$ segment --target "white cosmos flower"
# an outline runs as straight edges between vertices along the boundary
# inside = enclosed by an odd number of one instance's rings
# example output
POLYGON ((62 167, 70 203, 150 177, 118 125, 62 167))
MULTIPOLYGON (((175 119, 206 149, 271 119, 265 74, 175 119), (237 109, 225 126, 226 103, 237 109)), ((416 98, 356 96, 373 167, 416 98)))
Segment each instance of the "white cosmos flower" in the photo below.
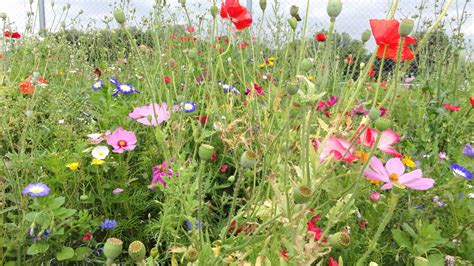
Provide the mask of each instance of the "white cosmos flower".
POLYGON ((92 151, 91 153, 94 158, 101 160, 105 159, 109 153, 109 148, 106 146, 96 146, 92 151))

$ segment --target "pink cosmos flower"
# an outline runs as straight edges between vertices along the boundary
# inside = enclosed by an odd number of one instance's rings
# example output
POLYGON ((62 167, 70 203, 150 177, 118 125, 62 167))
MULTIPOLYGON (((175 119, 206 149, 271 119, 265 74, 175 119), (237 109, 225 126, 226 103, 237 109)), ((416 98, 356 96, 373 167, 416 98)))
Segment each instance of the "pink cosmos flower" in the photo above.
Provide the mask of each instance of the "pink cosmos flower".
POLYGON ((114 148, 113 152, 116 153, 122 153, 126 150, 130 150, 128 151, 134 150, 137 140, 135 134, 131 131, 127 131, 119 127, 112 134, 107 137, 107 143, 113 147, 114 148))
POLYGON ((381 181, 385 183, 381 188, 383 190, 391 189, 392 186, 403 187, 401 188, 407 187, 411 189, 418 190, 425 190, 429 189, 434 186, 435 180, 428 178, 423 178, 421 169, 417 169, 409 173, 405 173, 405 166, 399 158, 393 158, 388 160, 384 167, 380 160, 374 156, 370 161, 369 168, 364 172, 364 176, 365 176, 372 180, 377 180, 381 181))
MULTIPOLYGON (((321 162, 331 155, 338 160, 343 160, 347 162, 351 162, 359 158, 353 154, 354 150, 354 147, 351 147, 348 151, 348 149, 351 144, 349 141, 332 136, 327 139, 327 140, 320 154, 320 158, 321 162)), ((313 145, 317 151, 320 147, 322 143, 318 140, 313 141, 313 145)))
POLYGON ((166 181, 162 178, 166 176, 170 176, 174 175, 172 170, 166 161, 164 161, 161 165, 157 165, 153 166, 152 171, 153 171, 152 176, 152 180, 151 184, 150 189, 155 190, 156 190, 156 186, 155 184, 159 182, 165 187, 166 185, 166 181))
POLYGON ((135 108, 129 115, 129 117, 136 120, 140 123, 147 125, 151 125, 156 126, 166 121, 170 118, 170 113, 166 103, 162 103, 161 106, 155 103, 149 105, 135 108), (156 111, 156 116, 154 115, 156 111))
MULTIPOLYGON (((400 138, 398 134, 392 130, 388 129, 383 131, 379 142, 377 146, 382 152, 393 155, 399 158, 403 157, 403 155, 394 149, 392 145, 399 142, 400 138)), ((360 136, 358 142, 365 146, 372 147, 376 140, 378 133, 376 129, 371 128, 367 128, 365 132, 360 136)), ((359 130, 362 130, 362 126, 359 130)))

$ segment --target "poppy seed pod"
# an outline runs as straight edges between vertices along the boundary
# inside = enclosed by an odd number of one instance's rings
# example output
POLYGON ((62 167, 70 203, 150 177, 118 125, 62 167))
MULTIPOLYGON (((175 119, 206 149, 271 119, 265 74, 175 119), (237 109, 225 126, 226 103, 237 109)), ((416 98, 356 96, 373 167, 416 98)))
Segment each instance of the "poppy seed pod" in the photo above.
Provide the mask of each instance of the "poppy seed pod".
POLYGON ((380 131, 384 131, 389 128, 390 128, 391 124, 392 123, 388 120, 384 119, 377 119, 375 122, 375 128, 380 131))
POLYGON ((369 30, 367 30, 363 32, 361 36, 361 40, 364 44, 365 43, 369 40, 371 36, 371 31, 369 30))
POLYGON ((342 4, 341 0, 329 0, 328 3, 327 7, 327 11, 328 15, 332 18, 335 18, 341 13, 342 9, 342 4))
POLYGON ((201 144, 199 148, 199 149, 198 153, 201 160, 205 161, 209 161, 213 155, 215 150, 213 146, 206 144, 201 144))
POLYGON ((126 19, 125 20, 125 15, 123 10, 119 9, 118 9, 113 12, 114 17, 117 22, 118 23, 122 25, 124 24, 126 19))
POLYGON ((377 108, 372 108, 369 112, 368 117, 369 115, 369 118, 373 121, 375 121, 380 118, 381 113, 380 110, 376 109, 377 108))
POLYGON ((311 187, 310 187, 306 185, 299 185, 298 187, 294 188, 293 193, 293 198, 295 202, 295 203, 300 204, 307 202, 312 196, 313 194, 311 187))
POLYGON ((303 59, 300 66, 302 71, 308 71, 313 67, 313 63, 308 59, 303 59))
POLYGON ((256 165, 257 159, 257 154, 251 151, 246 151, 242 154, 240 162, 242 167, 245 168, 252 168, 256 165))
POLYGON ((288 21, 290 26, 294 31, 297 27, 297 20, 293 17, 291 18, 288 19, 288 21))
POLYGON ((199 255, 197 250, 193 247, 189 247, 187 251, 186 252, 185 256, 187 261, 192 262, 198 261, 197 260, 199 255))
POLYGON ((298 92, 299 88, 299 84, 296 82, 291 82, 286 86, 286 90, 289 95, 294 95, 298 92))
POLYGON ((150 251, 150 255, 152 258, 156 258, 158 255, 159 251, 157 247, 153 247, 150 251))
POLYGON ((412 31, 414 27, 414 21, 410 19, 403 19, 399 26, 399 34, 403 37, 405 37, 409 35, 412 31))
POLYGON ((267 1, 265 0, 260 0, 259 3, 260 7, 262 10, 263 11, 265 10, 267 5, 267 1))
POLYGON ((215 5, 213 5, 210 9, 211 14, 213 18, 217 18, 216 17, 219 11, 219 8, 215 5))
POLYGON ((338 248, 344 248, 348 247, 351 241, 350 235, 347 232, 343 231, 341 232, 337 232, 339 233, 329 235, 328 239, 328 243, 333 247, 338 248))
POLYGON ((128 250, 129 255, 134 261, 138 263, 143 261, 146 255, 146 249, 144 245, 141 241, 134 241, 129 245, 128 250))
POLYGON ((119 239, 115 238, 108 238, 105 244, 104 245, 104 250, 103 250, 105 257, 106 255, 107 260, 112 261, 120 255, 122 251, 123 246, 123 242, 119 239))

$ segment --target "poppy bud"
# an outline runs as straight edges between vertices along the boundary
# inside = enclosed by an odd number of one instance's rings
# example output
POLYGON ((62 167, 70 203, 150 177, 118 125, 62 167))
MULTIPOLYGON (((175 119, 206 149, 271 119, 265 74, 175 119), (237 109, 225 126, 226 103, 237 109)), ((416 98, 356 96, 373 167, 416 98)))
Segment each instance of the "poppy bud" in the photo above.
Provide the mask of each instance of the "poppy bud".
POLYGON ((120 239, 114 238, 108 238, 105 244, 104 243, 104 247, 103 251, 108 261, 112 261, 116 258, 122 253, 123 243, 120 239))
POLYGON ((365 63, 362 62, 362 64, 361 62, 359 66, 361 70, 362 69, 365 67, 365 63))
POLYGON ((370 193, 370 199, 372 202, 377 203, 380 199, 380 193, 379 193, 375 191, 374 191, 370 193))
POLYGON ((295 30, 297 27, 297 20, 293 17, 291 18, 289 18, 288 21, 292 29, 295 30))
POLYGON ((299 7, 294 5, 293 4, 290 8, 290 12, 291 16, 297 20, 297 21, 301 21, 302 20, 298 13, 299 9, 299 7))
POLYGON ((214 153, 214 147, 210 145, 206 144, 201 144, 199 148, 199 149, 198 153, 201 160, 206 161, 210 160, 214 153))
POLYGON ((0 19, 4 19, 4 21, 7 17, 6 13, 2 12, 0 12, 0 19))
POLYGON ((306 185, 300 185, 294 189, 293 192, 293 198, 295 202, 295 203, 300 204, 307 202, 312 196, 313 194, 311 187, 310 187, 306 185))
POLYGON ((399 34, 403 37, 405 37, 409 35, 412 31, 414 27, 414 21, 410 19, 405 19, 400 23, 399 30, 399 34))
POLYGON ((170 68, 174 69, 176 66, 176 61, 175 60, 171 58, 170 60, 169 58, 168 64, 170 68))
POLYGON ((187 6, 186 5, 186 0, 179 0, 179 2, 182 6, 183 7, 187 6))
POLYGON ((294 82, 291 82, 290 84, 289 82, 286 88, 287 93, 290 95, 294 95, 298 92, 299 88, 299 87, 298 83, 294 82))
POLYGON ((389 128, 390 128, 391 124, 392 123, 388 120, 384 119, 377 119, 375 122, 375 128, 380 131, 384 131, 389 128))
POLYGON ((339 233, 329 235, 328 239, 328 243, 333 247, 338 248, 344 248, 348 247, 351 241, 350 235, 347 232, 343 231, 341 232, 337 232, 339 233))
POLYGON ((265 10, 267 5, 267 1, 265 0, 260 0, 259 3, 260 7, 262 10, 263 11, 265 10))
POLYGON ((361 40, 364 44, 365 43, 369 40, 371 36, 371 31, 369 30, 367 30, 363 32, 361 36, 361 40))
POLYGON ((196 59, 198 57, 198 53, 197 49, 193 48, 189 50, 188 49, 188 54, 189 58, 194 59, 196 59))
POLYGON ((115 10, 113 13, 114 17, 117 22, 118 23, 122 25, 125 23, 125 15, 123 10, 115 10))
POLYGON ((246 151, 242 154, 240 162, 242 167, 247 168, 252 168, 256 165, 257 159, 257 154, 251 151, 246 151))
POLYGON ((216 18, 217 15, 219 10, 217 6, 215 5, 213 5, 210 9, 211 14, 213 18, 216 18))
POLYGON ((83 201, 85 201, 89 199, 89 196, 85 194, 84 194, 80 196, 80 200, 83 201))
POLYGON ((328 3, 327 7, 327 11, 328 15, 332 18, 335 18, 341 13, 342 9, 342 4, 341 0, 329 0, 328 3))
POLYGON ((199 255, 197 250, 193 247, 189 247, 187 251, 186 252, 185 256, 187 261, 192 262, 198 261, 197 260, 199 255))
POLYGON ((300 64, 301 70, 305 71, 305 72, 310 70, 313 66, 313 63, 308 59, 303 59, 301 62, 301 66, 300 64))
POLYGON ((235 180, 235 176, 233 175, 231 175, 228 179, 229 182, 233 183, 235 180))
POLYGON ((372 108, 369 112, 368 117, 369 115, 369 118, 373 121, 377 120, 380 116, 381 111, 375 108, 372 108))
POLYGON ((427 266, 429 265, 429 261, 425 258, 421 257, 415 257, 414 262, 414 266, 427 266))
POLYGON ((141 241, 134 241, 129 245, 128 250, 129 256, 136 262, 138 263, 143 261, 146 255, 146 249, 144 245, 141 241))
POLYGON ((150 251, 150 255, 152 258, 156 258, 158 255, 159 251, 157 247, 153 247, 150 251))

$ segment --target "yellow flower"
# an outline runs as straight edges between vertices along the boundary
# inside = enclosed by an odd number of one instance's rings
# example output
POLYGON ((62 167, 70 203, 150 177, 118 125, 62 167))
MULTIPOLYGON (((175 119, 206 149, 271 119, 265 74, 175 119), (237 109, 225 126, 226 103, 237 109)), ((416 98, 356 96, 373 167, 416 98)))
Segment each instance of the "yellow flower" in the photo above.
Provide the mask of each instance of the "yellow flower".
POLYGON ((362 151, 357 151, 356 150, 355 155, 360 158, 363 163, 364 163, 368 160, 369 154, 369 153, 362 151))
POLYGON ((267 65, 264 63, 263 63, 259 65, 259 68, 263 68, 267 65))
POLYGON ((412 160, 410 156, 404 156, 402 160, 402 163, 407 166, 411 168, 415 168, 416 166, 415 162, 412 160))
POLYGON ((71 170, 71 171, 75 171, 78 170, 78 169, 80 165, 80 163, 78 162, 72 162, 74 163, 70 163, 65 166, 71 170))
POLYGON ((93 159, 91 163, 91 165, 92 165, 98 166, 103 164, 106 162, 103 160, 97 159, 93 159))

